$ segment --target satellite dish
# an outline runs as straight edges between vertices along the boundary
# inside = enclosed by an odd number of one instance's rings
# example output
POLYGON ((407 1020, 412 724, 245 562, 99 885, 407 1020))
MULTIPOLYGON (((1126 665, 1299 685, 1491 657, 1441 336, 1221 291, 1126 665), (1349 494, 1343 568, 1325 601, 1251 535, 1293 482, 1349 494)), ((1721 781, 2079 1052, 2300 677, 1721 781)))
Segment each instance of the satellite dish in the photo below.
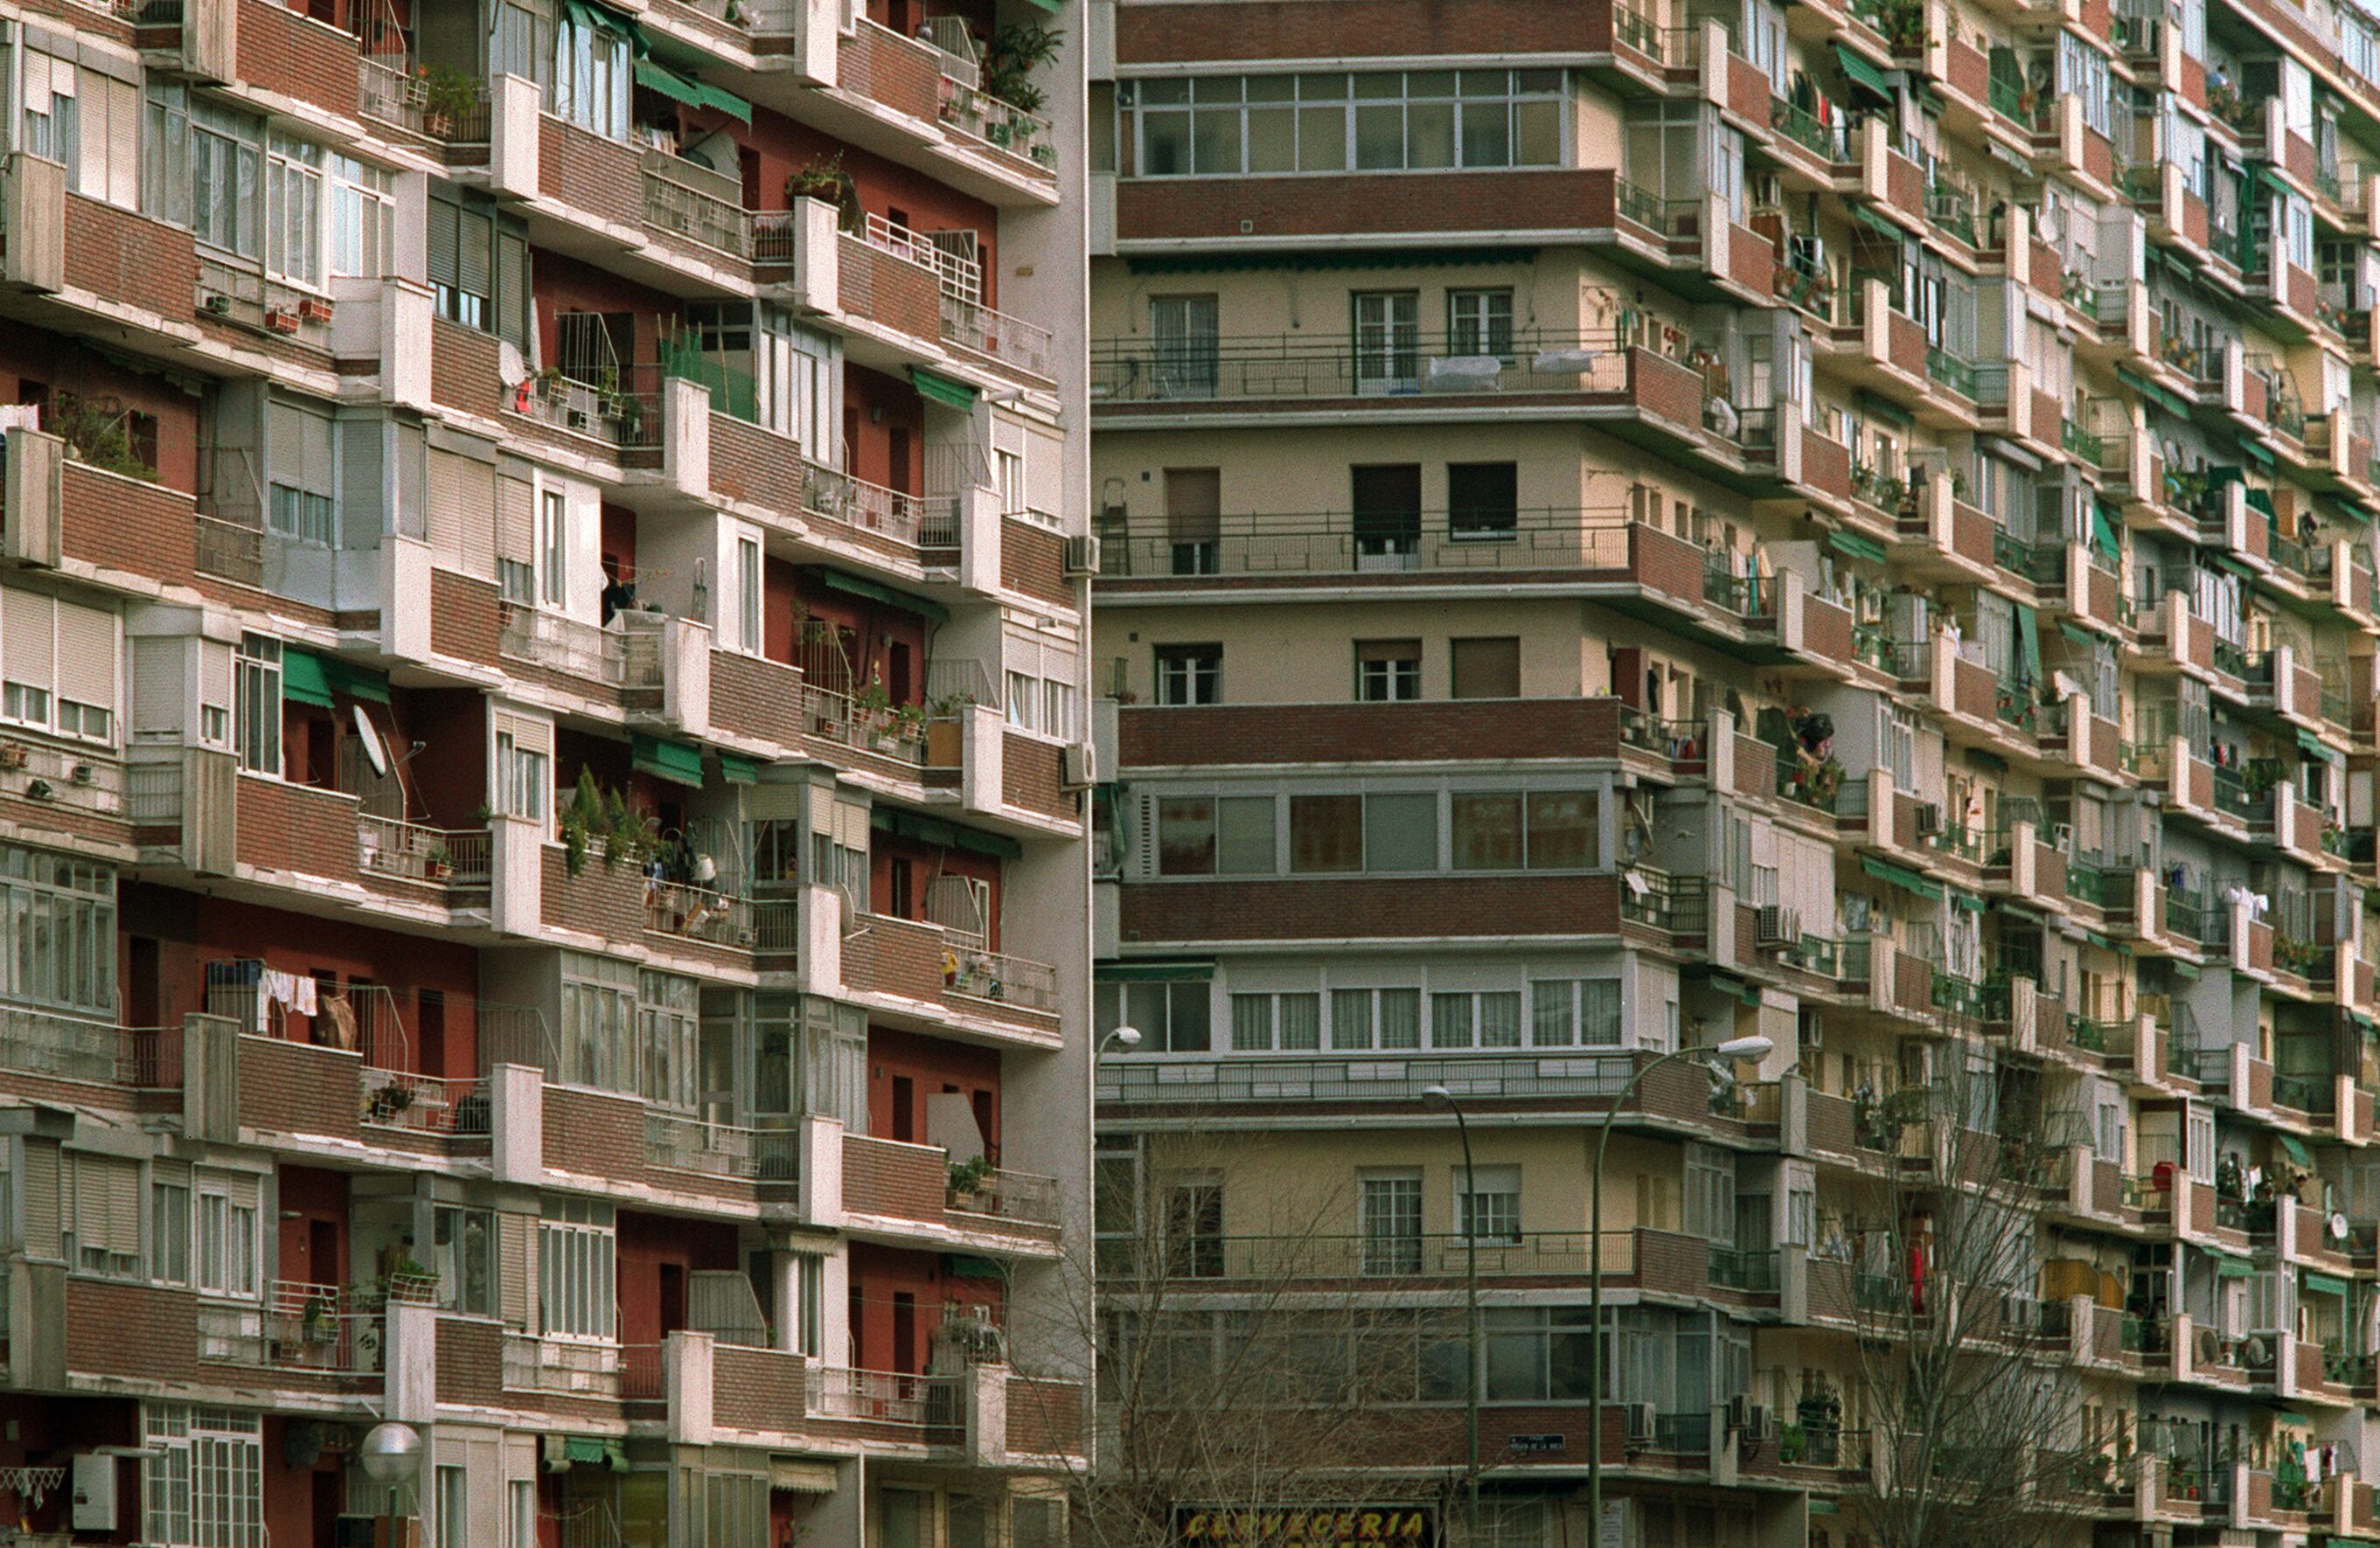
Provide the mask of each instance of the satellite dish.
POLYGON ((2269 1362, 2271 1356, 2270 1346, 2262 1336, 2254 1336, 2246 1340, 2243 1351, 2248 1364, 2260 1365, 2269 1362))
POLYGON ((2334 1240, 2344 1241, 2349 1235, 2349 1227, 2347 1219, 2343 1213, 2334 1213, 2330 1215, 2328 1223, 2329 1234, 2334 1240))
POLYGON ((501 382, 508 389, 517 385, 528 378, 528 372, 519 348, 509 341, 499 341, 499 375, 501 382))
POLYGON ((351 706, 356 732, 367 759, 376 777, 384 778, 389 774, 389 761, 386 747, 361 704, 351 706))

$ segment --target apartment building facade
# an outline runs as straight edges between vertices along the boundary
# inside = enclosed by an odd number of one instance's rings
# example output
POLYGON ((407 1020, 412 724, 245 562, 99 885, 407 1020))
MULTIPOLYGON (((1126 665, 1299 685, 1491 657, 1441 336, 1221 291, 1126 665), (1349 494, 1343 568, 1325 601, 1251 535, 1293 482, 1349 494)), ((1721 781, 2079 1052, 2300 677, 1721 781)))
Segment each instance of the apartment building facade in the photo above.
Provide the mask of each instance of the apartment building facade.
POLYGON ((1922 1326, 1928 1275, 1993 1296, 1992 1349, 2051 1373, 2070 1399, 2006 1484, 2057 1506, 2070 1542, 2211 1542, 2373 1535, 2373 603, 2375 23, 2356 6, 2250 0, 1734 4, 1119 0, 1093 8, 1093 402, 1099 721, 1115 752, 1099 815, 1097 961, 1098 1067, 1105 1403, 1152 1344, 1247 1336, 1250 1306, 1384 1308, 1441 1320, 1386 1372, 1354 1320, 1316 1324, 1315 1380, 1393 1392, 1397 1440, 1352 1449, 1344 1494, 1459 1508, 1477 1407, 1483 1542, 1859 1543, 1905 1457, 1860 1389, 1861 1349, 1922 1326), (1977 1182, 2027 1222, 2020 1253, 1980 1275, 1940 1257, 1943 1223, 1977 1182), (1609 1344, 1600 1430, 1588 1410, 1596 1141, 1609 1124, 1598 1214, 1609 1344), (1458 1314, 1475 1235, 1487 1312, 1476 1354, 1458 1314), (1718 1044, 1757 1037, 1770 1051, 1703 1070, 1718 1044), (1604 1472, 1605 1519, 1586 1518, 1589 1461, 1604 1472))
POLYGON ((831 1542, 913 1548, 1061 1542, 1063 1481, 1087 1457, 1087 1339, 1010 1309, 1062 1295, 1088 1226, 1085 316, 1081 29, 1041 0, 126 0, 0 7, 0 398, 8 403, 0 534, 0 1121, 6 1306, 0 1508, 29 1541, 257 1547, 403 1540, 532 1548, 831 1542), (365 1433, 386 1421, 421 1438, 418 1475, 392 1487, 362 1466, 365 1433))

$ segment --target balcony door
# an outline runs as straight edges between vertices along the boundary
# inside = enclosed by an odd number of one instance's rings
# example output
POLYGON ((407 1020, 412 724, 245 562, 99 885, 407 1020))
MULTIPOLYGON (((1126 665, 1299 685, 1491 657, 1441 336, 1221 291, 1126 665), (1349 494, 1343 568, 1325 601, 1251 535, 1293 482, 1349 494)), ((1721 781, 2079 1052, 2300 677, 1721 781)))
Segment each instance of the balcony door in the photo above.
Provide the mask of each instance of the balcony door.
POLYGON ((1212 295, 1150 297, 1150 328, 1156 375, 1155 395, 1161 398, 1212 398, 1217 393, 1219 368, 1218 298, 1212 295))
POLYGON ((1358 393, 1410 393, 1418 390, 1418 293, 1414 291, 1356 293, 1352 296, 1355 388, 1358 393))
POLYGON ((1365 1177, 1361 1189, 1362 1273, 1367 1276, 1417 1274, 1423 1267, 1422 1183, 1418 1175, 1365 1177))
POLYGON ((1419 465, 1358 465, 1350 469, 1355 568, 1360 571, 1408 570, 1417 567, 1421 524, 1421 469, 1419 465))

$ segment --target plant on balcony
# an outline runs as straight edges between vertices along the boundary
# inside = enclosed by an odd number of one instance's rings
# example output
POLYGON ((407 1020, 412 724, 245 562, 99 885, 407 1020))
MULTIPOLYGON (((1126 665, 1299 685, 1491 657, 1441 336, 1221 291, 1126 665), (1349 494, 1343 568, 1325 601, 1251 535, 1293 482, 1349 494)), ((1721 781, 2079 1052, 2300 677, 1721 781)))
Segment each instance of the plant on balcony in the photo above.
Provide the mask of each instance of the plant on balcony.
MULTIPOLYGON (((981 64, 982 89, 988 94, 1026 114, 1038 114, 1047 103, 1046 94, 1027 78, 1033 70, 1055 58, 1062 45, 1062 34, 1054 29, 1029 24, 1002 26, 995 30, 986 47, 981 64)), ((1008 125, 995 124, 987 127, 994 143, 1006 143, 1008 125)))
POLYGON ((1807 1452, 1807 1433, 1800 1423, 1787 1421, 1780 1424, 1779 1431, 1779 1458, 1781 1463, 1793 1464, 1803 1461, 1807 1452))
POLYGON ((89 399, 75 393, 60 393, 42 409, 43 427, 67 443, 69 457, 103 471, 152 482, 156 479, 156 469, 137 454, 130 436, 128 411, 114 398, 89 399))
POLYGON ((451 134, 458 122, 477 107, 480 83, 470 75, 451 66, 426 63, 415 71, 423 104, 425 132, 440 138, 451 134))
POLYGON ((953 1200, 963 1201, 975 1199, 983 1191, 989 1180, 991 1168, 988 1156, 978 1155, 965 1161, 952 1161, 948 1167, 948 1193, 953 1200))
POLYGON ((410 1108, 416 1097, 411 1087, 399 1083, 390 1083, 371 1092, 366 1099, 364 1115, 368 1120, 385 1123, 410 1108))

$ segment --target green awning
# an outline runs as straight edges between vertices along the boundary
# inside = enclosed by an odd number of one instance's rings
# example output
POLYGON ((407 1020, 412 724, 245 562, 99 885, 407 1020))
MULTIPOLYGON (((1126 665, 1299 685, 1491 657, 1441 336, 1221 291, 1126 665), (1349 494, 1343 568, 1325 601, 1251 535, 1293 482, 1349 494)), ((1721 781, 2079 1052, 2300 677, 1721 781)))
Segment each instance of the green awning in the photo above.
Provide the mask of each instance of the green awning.
POLYGON ((2329 765, 2335 765, 2341 761, 2338 755, 2312 733, 2300 728, 2295 732, 2301 752, 2306 756, 2329 765))
POLYGON ((557 1451, 550 1443, 546 1454, 550 1464, 558 1460, 559 1466, 549 1470, 564 1470, 573 1465, 601 1466, 618 1473, 629 1470, 625 1449, 620 1443, 594 1437, 565 1436, 557 1451))
POLYGON ((2293 1164, 2310 1170, 2314 1167, 2313 1159, 2307 1148, 2296 1136, 2281 1132, 2277 1137, 2281 1149, 2293 1164))
POLYGON ((662 779, 696 788, 705 784, 701 751, 698 746, 638 734, 633 744, 632 768, 662 779))
POLYGON ((1882 563, 1888 561, 1888 551, 1883 545, 1861 534, 1835 529, 1828 534, 1828 546, 1848 557, 1871 562, 1882 563))
POLYGON ((1855 202, 1851 206, 1853 216, 1881 235, 1897 242, 1909 241, 1909 234, 1866 203, 1855 202))
POLYGON ((2084 942, 2097 949, 2110 950, 2116 949, 2114 943, 2107 937, 2087 928, 2078 928, 2077 933, 2084 942))
POLYGON ((879 602, 925 618, 935 623, 947 623, 950 616, 947 609, 939 603, 893 589, 868 579, 829 567, 813 568, 812 574, 829 588, 879 602))
POLYGON ((2367 1036, 2380 1032, 2380 1022, 2376 1022, 2370 1017, 2359 1011, 2350 1011, 2350 1018, 2367 1036))
POLYGON ((2254 1272, 2252 1263, 2226 1255, 2217 1257, 2216 1264, 2217 1276, 2221 1278, 2243 1278, 2251 1276, 2254 1272))
POLYGON ((1031 4, 1050 13, 1056 14, 1062 10, 1062 0, 1030 0, 1031 4))
POLYGON ((1022 858, 1022 844, 1015 840, 948 822, 879 806, 871 809, 871 828, 922 844, 944 848, 954 848, 1005 859, 1022 858))
POLYGON ((2301 1276, 2301 1283, 2303 1288, 2324 1293, 2345 1296, 2349 1290, 2348 1283, 2335 1276, 2305 1269, 2301 1276))
POLYGON ((1984 900, 1974 895, 1959 889, 1950 889, 1948 895, 1950 905, 1955 909, 1980 914, 1985 909, 1984 900))
POLYGON ((1101 963, 1095 968, 1095 979, 1100 983, 1170 982, 1209 982, 1214 975, 1214 961, 1210 959, 1182 959, 1178 960, 1139 960, 1101 963))
POLYGON ((322 659, 309 652, 294 648, 285 648, 283 654, 283 696, 286 701, 329 708, 334 705, 331 684, 322 659))
POLYGON ((2258 511, 2268 518, 2276 518, 2277 514, 2270 490, 2251 487, 2245 490, 2244 496, 2246 505, 2252 510, 2258 511))
POLYGON ((1757 1010, 1762 1003, 1760 990, 1750 983, 1730 974, 1714 972, 1707 974, 1707 981, 1712 987, 1732 996, 1741 1003, 1749 1008, 1757 1010))
POLYGON ((1893 85, 1887 73, 1846 45, 1838 42, 1835 53, 1843 73, 1851 84, 1866 89, 1889 104, 1896 99, 1893 85))
POLYGON ((752 784, 758 782, 759 764, 755 760, 731 754, 722 753, 719 755, 722 781, 734 784, 752 784))
POLYGON ((1929 900, 1940 900, 1944 895, 1942 887, 1914 871, 1871 855, 1863 855, 1862 862, 1864 872, 1871 877, 1881 880, 1929 900))
POLYGON ((2058 623, 2059 634, 2070 643, 2087 648, 2101 643, 2099 638, 2069 620, 2061 619, 2058 623))
POLYGON ((2259 442, 2245 436, 2240 436, 2236 439, 2237 449, 2251 462, 2265 472, 2274 471, 2277 460, 2274 454, 2259 442))
POLYGON ((2201 971, 2198 966, 2180 958, 2168 960, 2168 968, 2172 976, 2181 981, 2195 982, 2201 977, 2201 971))
POLYGON ((749 125, 752 106, 741 97, 695 78, 686 77, 651 58, 639 58, 634 65, 634 77, 638 84, 692 107, 717 109, 749 125))
POLYGON ((641 53, 641 39, 636 23, 626 17, 584 0, 561 0, 561 8, 565 18, 589 29, 607 31, 638 44, 641 53))
POLYGON ((911 383, 920 395, 933 402, 963 411, 972 411, 979 394, 972 385, 925 368, 912 366, 910 369, 911 383))
POLYGON ((353 698, 382 704, 390 703, 388 680, 385 673, 358 666, 336 657, 316 658, 332 692, 345 694, 353 698))
POLYGON ((998 1262, 984 1257, 960 1254, 944 1254, 942 1260, 944 1273, 957 1278, 1003 1280, 1006 1276, 998 1262))
POLYGON ((2011 605, 2017 628, 2019 664, 2023 674, 2020 688, 2029 698, 2043 680, 2043 666, 2036 611, 2032 606, 2021 603, 2011 605))
POLYGON ((2116 373, 2119 381, 2168 412, 2178 416, 2189 417, 2192 405, 2158 384, 2123 366, 2118 366, 2116 373))
POLYGON ((2094 501, 2092 512, 2092 542, 2102 555, 2112 561, 2120 558, 2120 546, 2117 532, 2117 525, 2104 502, 2094 501))
POLYGON ((1854 407, 1862 417, 1871 417, 1888 424, 1903 428, 1912 428, 1915 422, 1913 417, 1901 405, 1866 388, 1859 388, 1853 393, 1854 407))
POLYGON ((2218 550, 2210 550, 2206 551, 2206 559, 2216 567, 2244 581, 2252 582, 2257 578, 2253 570, 2227 551, 2218 550))

